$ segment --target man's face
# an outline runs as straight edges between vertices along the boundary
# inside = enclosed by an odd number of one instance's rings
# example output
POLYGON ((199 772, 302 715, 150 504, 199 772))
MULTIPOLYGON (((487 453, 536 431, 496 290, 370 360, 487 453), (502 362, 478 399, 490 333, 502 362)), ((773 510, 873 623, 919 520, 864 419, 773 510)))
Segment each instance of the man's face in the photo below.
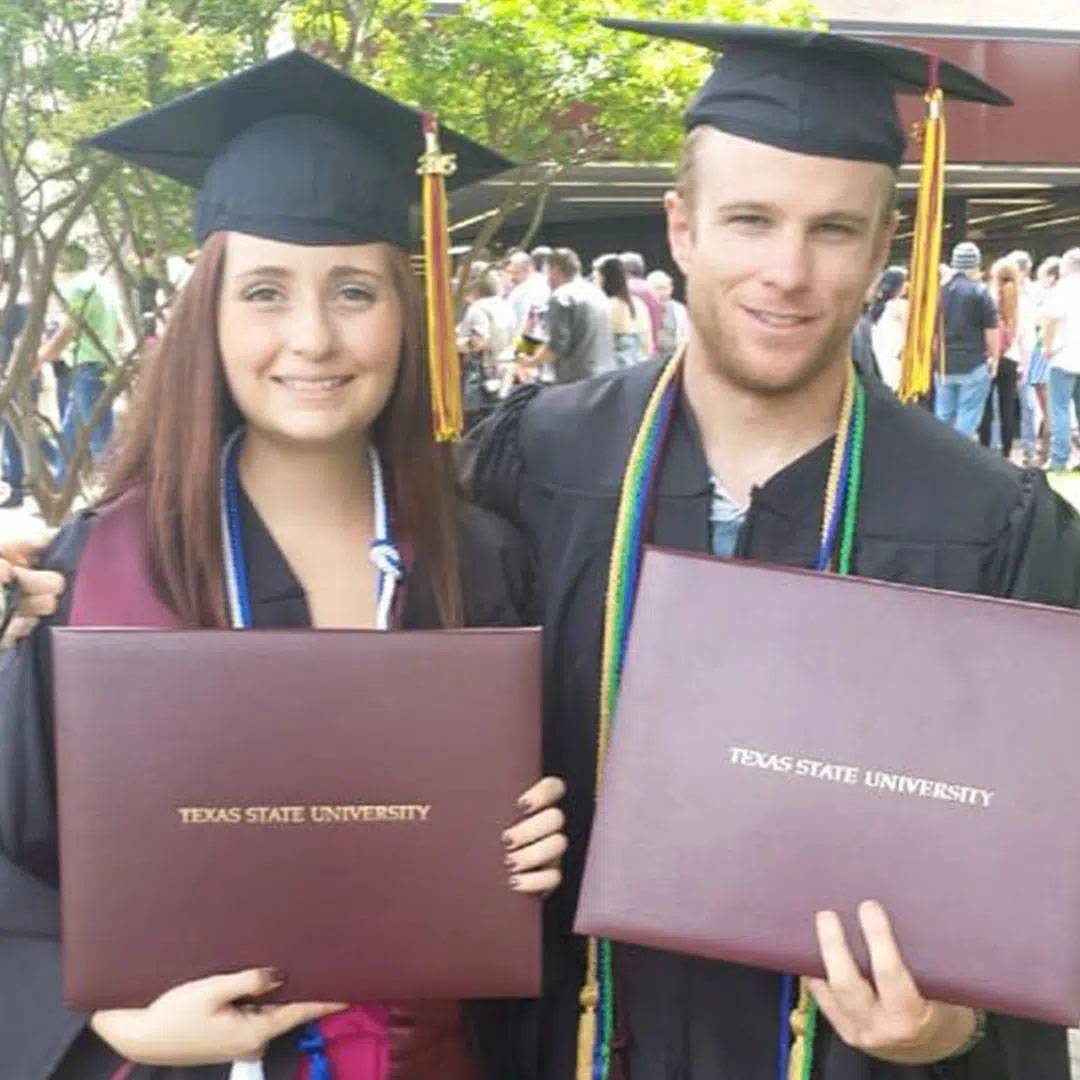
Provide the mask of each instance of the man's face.
POLYGON ((885 212, 891 177, 887 166, 797 154, 709 129, 696 138, 692 201, 671 192, 667 197, 668 234, 673 257, 686 276, 688 309, 704 363, 734 384, 757 394, 776 395, 796 392, 848 355, 850 336, 868 288, 884 264, 895 225, 894 214, 885 212))
POLYGON ((519 258, 515 257, 509 261, 507 269, 510 279, 515 285, 523 283, 529 276, 533 268, 530 257, 519 258))

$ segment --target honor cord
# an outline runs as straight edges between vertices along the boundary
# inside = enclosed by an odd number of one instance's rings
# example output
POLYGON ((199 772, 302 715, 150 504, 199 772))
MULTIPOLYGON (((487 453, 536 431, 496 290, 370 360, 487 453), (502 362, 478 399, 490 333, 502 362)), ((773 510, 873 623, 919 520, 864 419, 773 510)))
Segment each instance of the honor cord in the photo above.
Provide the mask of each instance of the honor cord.
MULTIPOLYGON (((240 516, 239 482, 237 460, 245 429, 239 428, 230 435, 222 450, 221 473, 221 520, 223 553, 230 622, 232 629, 249 629, 252 625, 249 585, 240 516)), ((403 576, 402 561, 392 535, 383 471, 378 453, 373 446, 369 446, 374 508, 374 536, 369 548, 369 557, 377 571, 375 628, 380 631, 389 629, 396 586, 403 576)), ((308 1061, 310 1080, 332 1080, 330 1064, 325 1052, 325 1039, 316 1021, 304 1026, 298 1044, 308 1061)), ((232 1063, 229 1080, 266 1080, 262 1062, 238 1061, 232 1063)))
MULTIPOLYGON (((616 518, 606 595, 595 784, 599 788, 616 708, 651 501, 655 494, 667 436, 680 389, 682 353, 673 357, 663 369, 647 403, 627 461, 616 518)), ((833 560, 840 532, 838 574, 850 574, 861 489, 866 392, 849 362, 832 458, 823 502, 821 540, 815 567, 826 572, 833 560)), ((589 937, 587 944, 586 976, 581 991, 576 1080, 608 1080, 615 1023, 615 1004, 610 941, 589 937)), ((793 1010, 802 1019, 800 1076, 795 1080, 809 1080, 813 1065, 813 1048, 817 1017, 816 1004, 808 993, 805 1008, 795 1006, 795 977, 786 974, 781 981, 777 1079, 789 1080, 793 1010)))

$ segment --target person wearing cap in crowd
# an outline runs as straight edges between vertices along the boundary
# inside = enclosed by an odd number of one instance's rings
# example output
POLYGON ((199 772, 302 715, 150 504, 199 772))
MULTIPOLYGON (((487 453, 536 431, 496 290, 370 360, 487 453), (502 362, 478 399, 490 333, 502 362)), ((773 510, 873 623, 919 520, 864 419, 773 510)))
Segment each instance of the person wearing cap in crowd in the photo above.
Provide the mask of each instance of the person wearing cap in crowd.
POLYGON ((937 417, 965 437, 975 438, 985 409, 1000 356, 999 319, 994 301, 981 276, 982 257, 978 246, 970 241, 962 241, 954 247, 950 264, 955 273, 941 288, 941 323, 943 335, 944 373, 936 375, 934 406, 937 417))
MULTIPOLYGON (((840 1080, 1067 1080, 1066 1031, 926 999, 907 969, 884 907, 869 902, 860 909, 861 931, 873 960, 874 978, 861 974, 836 913, 817 914, 816 928, 827 979, 810 981, 796 997, 794 980, 768 971, 612 942, 609 960, 571 932, 595 795, 601 676, 617 671, 602 642, 632 598, 623 569, 644 543, 811 568, 829 565, 837 550, 821 538, 826 494, 838 453, 859 455, 861 486, 837 494, 839 507, 855 500, 847 559, 854 574, 908 584, 1072 606, 1080 605, 1080 521, 1037 472, 1026 474, 854 372, 848 345, 866 293, 884 265, 896 225, 895 191, 905 143, 893 95, 927 90, 928 58, 908 49, 818 31, 604 19, 605 25, 724 50, 691 106, 676 190, 665 197, 670 251, 686 279, 691 338, 681 355, 541 392, 525 387, 472 435, 466 476, 473 498, 515 520, 535 545, 546 636, 546 765, 569 783, 567 883, 549 902, 544 999, 522 1044, 539 1047, 537 1066, 517 1074, 543 1080, 718 1080, 788 1080, 788 1076, 840 1080)), ((950 97, 1005 105, 1009 100, 967 72, 941 61, 940 88, 950 97)))
MULTIPOLYGON (((194 216, 199 255, 146 371, 101 504, 61 529, 44 562, 71 580, 55 622, 110 626, 390 628, 520 624, 528 611, 531 559, 508 525, 456 500, 446 448, 435 443, 429 400, 422 296, 409 264, 408 206, 417 194, 416 167, 424 145, 419 114, 303 53, 294 51, 105 131, 90 144, 198 188, 194 216)), ((0 676, 0 1075, 7 1080, 226 1080, 291 1080, 298 1076, 358 1080, 498 1077, 504 1031, 497 1005, 463 1011, 460 1002, 248 1005, 290 974, 258 969, 187 982, 144 1007, 86 1013, 65 1009, 61 993, 56 815, 51 765, 51 671, 48 628, 42 625, 6 656, 0 676)), ((460 837, 507 864, 508 888, 539 895, 559 882, 561 783, 549 777, 525 793, 517 811, 526 816, 502 835, 460 837)), ((501 157, 446 131, 443 145, 458 158, 457 182, 469 183, 504 167, 501 157)), ((289 869, 281 867, 281 890, 289 891, 289 869)), ((176 874, 152 863, 145 874, 176 874)))

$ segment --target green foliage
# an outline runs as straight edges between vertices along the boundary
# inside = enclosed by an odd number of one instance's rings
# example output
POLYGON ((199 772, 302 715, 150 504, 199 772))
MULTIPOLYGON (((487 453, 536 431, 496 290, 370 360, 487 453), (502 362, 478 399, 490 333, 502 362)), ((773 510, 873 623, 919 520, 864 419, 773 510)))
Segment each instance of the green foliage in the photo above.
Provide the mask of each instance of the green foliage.
MULTIPOLYGON (((445 122, 521 162, 549 159, 566 162, 604 154, 649 161, 672 157, 679 143, 682 111, 708 70, 711 59, 701 48, 608 30, 595 21, 599 15, 653 18, 656 6, 646 0, 627 0, 614 7, 603 0, 466 0, 458 14, 430 21, 428 32, 395 39, 380 53, 377 80, 395 95, 436 108, 445 122)), ((747 21, 793 26, 811 26, 815 9, 805 0, 777 3, 766 0, 669 0, 664 7, 664 19, 747 21)))

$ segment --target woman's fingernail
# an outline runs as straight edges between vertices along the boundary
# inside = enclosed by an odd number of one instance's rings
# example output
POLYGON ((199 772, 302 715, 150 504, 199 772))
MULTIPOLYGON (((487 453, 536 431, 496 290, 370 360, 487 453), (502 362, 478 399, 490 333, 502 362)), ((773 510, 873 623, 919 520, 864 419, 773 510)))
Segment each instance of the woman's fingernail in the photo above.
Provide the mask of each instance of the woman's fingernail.
POLYGON ((515 890, 519 890, 521 886, 521 879, 516 876, 512 876, 509 880, 510 887, 515 890))
POLYGON ((507 868, 512 870, 515 868, 516 860, 511 856, 507 856, 504 860, 504 864, 507 868))
POLYGON ((508 832, 502 834, 502 841, 505 847, 513 847, 513 839, 512 835, 508 832))
POLYGON ((521 811, 526 813, 530 811, 532 805, 530 800, 526 797, 522 797, 517 802, 517 808, 521 811))
POLYGON ((276 987, 285 983, 285 974, 280 969, 274 968, 266 969, 266 975, 271 984, 276 987))

